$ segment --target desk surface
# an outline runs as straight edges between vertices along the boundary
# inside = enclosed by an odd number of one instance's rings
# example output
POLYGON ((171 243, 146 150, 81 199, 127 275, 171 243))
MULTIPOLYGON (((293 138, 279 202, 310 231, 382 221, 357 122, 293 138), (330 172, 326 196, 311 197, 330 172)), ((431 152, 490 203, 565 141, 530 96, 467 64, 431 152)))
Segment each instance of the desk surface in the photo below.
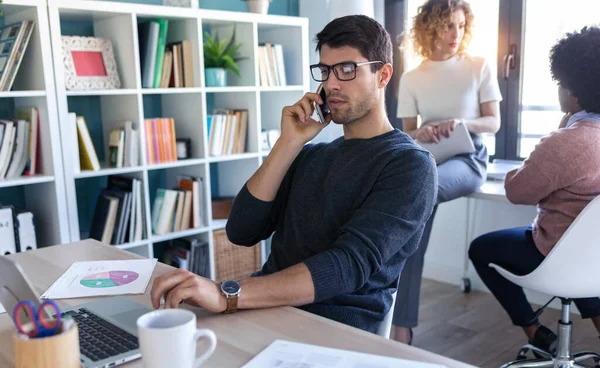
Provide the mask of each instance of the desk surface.
POLYGON ((467 197, 468 198, 482 199, 503 202, 510 203, 506 196, 506 192, 504 188, 504 182, 495 180, 487 180, 478 190, 467 197))
MULTIPOLYGON (((198 326, 213 329, 218 339, 216 351, 203 366, 224 368, 229 367, 239 367, 246 363, 276 339, 282 339, 323 346, 412 360, 441 364, 451 368, 466 368, 471 366, 414 347, 408 346, 290 307, 282 307, 262 310, 249 310, 227 315, 221 314, 211 314, 199 309, 191 309, 198 314, 198 326)), ((90 240, 80 242, 43 248, 32 252, 21 253, 10 256, 22 266, 31 282, 40 296, 74 261, 111 260, 139 258, 139 256, 90 240)), ((13 347, 11 335, 14 329, 10 317, 6 314, 0 314, 0 367, 14 367, 13 347)), ((66 306, 78 305, 92 300, 92 298, 60 300, 59 304, 66 306)), ((154 278, 170 270, 170 267, 158 262, 149 285, 154 278)), ((130 297, 143 304, 150 305, 149 286, 145 294, 130 297)), ((122 367, 141 367, 141 359, 122 367)))

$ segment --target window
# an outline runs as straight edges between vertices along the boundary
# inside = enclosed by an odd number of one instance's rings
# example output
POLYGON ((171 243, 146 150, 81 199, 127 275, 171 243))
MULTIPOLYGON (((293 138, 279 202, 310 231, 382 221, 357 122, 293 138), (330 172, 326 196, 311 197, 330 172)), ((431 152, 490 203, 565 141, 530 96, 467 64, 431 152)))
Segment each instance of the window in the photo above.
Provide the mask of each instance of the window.
MULTIPOLYGON (((472 55, 484 57, 490 65, 493 71, 497 69, 497 54, 498 50, 496 42, 490 42, 490 40, 498 40, 499 4, 499 0, 469 0, 475 18, 473 32, 473 37, 468 52, 472 55)), ((407 0, 406 16, 405 21, 406 29, 409 30, 412 26, 414 16, 416 16, 418 9, 425 1, 423 0, 407 0)), ((411 42, 407 42, 405 49, 405 70, 408 71, 418 66, 421 60, 414 52, 411 42)), ((494 134, 487 134, 482 137, 490 155, 495 154, 495 148, 496 140, 494 134)))
POLYGON ((521 49, 523 49, 521 102, 519 108, 519 126, 517 140, 517 155, 521 158, 526 158, 533 150, 539 139, 557 128, 563 115, 558 104, 557 87, 551 78, 549 64, 549 53, 551 48, 565 33, 580 29, 584 26, 599 23, 600 1, 594 0, 571 0, 567 3, 562 0, 528 0, 525 4, 524 41, 521 49))

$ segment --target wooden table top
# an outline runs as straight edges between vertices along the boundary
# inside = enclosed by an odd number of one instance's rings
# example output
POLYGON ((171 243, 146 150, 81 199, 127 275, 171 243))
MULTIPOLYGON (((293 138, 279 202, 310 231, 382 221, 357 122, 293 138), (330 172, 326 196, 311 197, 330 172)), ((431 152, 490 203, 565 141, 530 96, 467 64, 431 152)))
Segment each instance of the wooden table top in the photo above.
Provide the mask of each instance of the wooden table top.
MULTIPOLYGON (((420 349, 402 344, 295 308, 287 307, 242 311, 232 314, 212 314, 200 309, 190 307, 198 316, 198 327, 213 329, 218 339, 216 351, 203 366, 224 368, 231 367, 241 367, 275 340, 280 339, 334 348, 439 364, 454 368, 466 368, 472 366, 420 349)), ((80 261, 136 259, 142 257, 92 240, 85 240, 79 242, 54 246, 9 256, 23 267, 27 276, 40 296, 73 262, 80 261)), ((14 367, 14 358, 12 336, 14 327, 8 313, 0 314, 0 367, 14 367)), ((149 292, 154 278, 169 271, 171 267, 158 262, 145 294, 129 296, 135 301, 150 306, 149 292)), ((58 300, 62 307, 73 306, 94 300, 93 298, 58 300)), ((122 367, 143 367, 139 359, 122 367)))

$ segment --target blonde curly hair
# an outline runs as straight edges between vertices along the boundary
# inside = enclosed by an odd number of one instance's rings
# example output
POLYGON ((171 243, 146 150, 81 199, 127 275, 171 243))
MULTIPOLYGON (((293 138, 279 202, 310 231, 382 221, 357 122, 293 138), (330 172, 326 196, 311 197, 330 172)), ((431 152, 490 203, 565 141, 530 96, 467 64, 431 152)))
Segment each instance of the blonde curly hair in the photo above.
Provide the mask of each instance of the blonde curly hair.
POLYGON ((419 7, 417 15, 413 19, 413 25, 411 31, 411 36, 413 43, 415 52, 425 58, 429 58, 435 50, 436 43, 448 26, 450 22, 452 13, 459 9, 463 10, 465 17, 465 28, 464 35, 458 49, 459 54, 465 52, 472 38, 472 29, 474 17, 469 3, 463 0, 428 0, 426 3, 419 7))

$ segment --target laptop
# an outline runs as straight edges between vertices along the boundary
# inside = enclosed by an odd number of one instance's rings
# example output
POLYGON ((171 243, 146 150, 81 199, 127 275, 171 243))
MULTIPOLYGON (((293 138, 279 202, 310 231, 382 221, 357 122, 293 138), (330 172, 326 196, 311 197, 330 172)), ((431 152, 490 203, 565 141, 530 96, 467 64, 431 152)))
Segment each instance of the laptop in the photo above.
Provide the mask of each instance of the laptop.
POLYGON ((492 163, 488 164, 487 169, 487 180, 504 181, 507 173, 522 166, 522 161, 506 160, 498 159, 494 159, 492 163))
MULTIPOLYGON (((136 324, 138 317, 152 310, 151 309, 126 297, 119 296, 101 299, 73 307, 61 309, 63 316, 68 314, 77 322, 79 331, 80 357, 82 367, 89 368, 104 368, 113 367, 140 358, 141 354, 138 344, 137 328, 136 324)), ((39 308, 39 298, 20 265, 6 257, 0 255, 0 301, 12 319, 15 305, 22 300, 31 300, 39 308)))
POLYGON ((441 164, 453 157, 460 154, 471 153, 475 151, 475 147, 465 123, 458 123, 448 138, 442 136, 439 143, 426 143, 417 141, 417 143, 429 151, 434 157, 437 165, 441 164))

